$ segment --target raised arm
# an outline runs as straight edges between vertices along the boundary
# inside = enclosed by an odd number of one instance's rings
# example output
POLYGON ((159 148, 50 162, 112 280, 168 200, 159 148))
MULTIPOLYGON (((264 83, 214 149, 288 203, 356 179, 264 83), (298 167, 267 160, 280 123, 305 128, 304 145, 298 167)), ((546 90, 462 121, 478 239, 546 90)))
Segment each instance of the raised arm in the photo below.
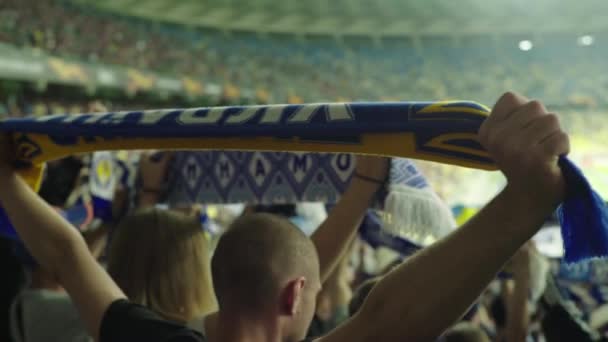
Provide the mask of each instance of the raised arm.
POLYGON ((511 260, 511 270, 513 274, 513 286, 512 290, 507 297, 506 304, 507 318, 505 332, 505 341, 510 342, 525 341, 528 333, 530 321, 530 312, 528 304, 530 292, 531 259, 533 251, 533 247, 532 242, 529 242, 521 248, 511 260))
POLYGON ((41 265, 45 269, 57 276, 61 283, 70 295, 79 311, 91 336, 98 336, 102 318, 106 310, 113 301, 125 297, 120 289, 102 268, 91 254, 85 241, 79 232, 75 229, 33 191, 25 183, 14 171, 11 166, 11 147, 7 136, 1 136, 0 142, 0 202, 28 250, 41 265))
POLYGON ((388 170, 388 159, 378 157, 358 156, 356 171, 348 188, 340 200, 330 212, 327 218, 315 232, 311 238, 316 247, 319 257, 322 283, 327 279, 346 253, 373 199, 385 180, 388 170))
POLYGON ((563 197, 564 189, 563 179, 557 163, 558 156, 569 152, 568 136, 562 131, 556 116, 547 113, 541 104, 507 92, 497 103, 492 113, 480 130, 480 141, 490 153, 508 180, 506 188, 472 219, 465 225, 448 236, 416 254, 381 280, 372 291, 358 314, 350 321, 319 341, 430 341, 438 336, 464 313, 503 266, 519 248, 539 230, 546 217, 552 212, 563 197))

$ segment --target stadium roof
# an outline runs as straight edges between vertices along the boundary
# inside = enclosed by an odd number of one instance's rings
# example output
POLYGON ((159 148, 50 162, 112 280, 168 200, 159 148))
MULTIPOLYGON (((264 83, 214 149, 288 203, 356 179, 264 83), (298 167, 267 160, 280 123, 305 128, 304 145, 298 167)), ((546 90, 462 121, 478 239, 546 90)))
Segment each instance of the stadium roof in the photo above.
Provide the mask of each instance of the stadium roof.
POLYGON ((583 0, 575 1, 553 0, 103 0, 71 0, 74 2, 114 12, 160 21, 232 31, 245 31, 277 33, 355 35, 373 36, 462 35, 495 33, 500 34, 524 34, 554 32, 565 32, 583 34, 608 30, 608 0, 583 0))

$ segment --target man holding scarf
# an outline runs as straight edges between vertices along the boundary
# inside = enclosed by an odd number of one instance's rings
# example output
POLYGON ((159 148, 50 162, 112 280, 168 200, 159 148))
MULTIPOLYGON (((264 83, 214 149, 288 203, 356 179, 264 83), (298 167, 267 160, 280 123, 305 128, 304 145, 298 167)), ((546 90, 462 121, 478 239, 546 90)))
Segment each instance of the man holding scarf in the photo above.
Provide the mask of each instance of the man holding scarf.
MULTIPOLYGON (((508 186, 464 226, 414 256, 385 276, 373 289, 357 315, 329 334, 314 341, 321 342, 346 341, 432 341, 461 316, 514 253, 539 230, 544 220, 564 198, 565 187, 562 173, 557 163, 558 157, 569 152, 569 137, 563 132, 556 116, 547 112, 542 104, 509 92, 500 98, 479 132, 479 140, 508 179, 508 186)), ((276 218, 266 216, 252 218, 239 224, 255 223, 259 226, 237 228, 221 238, 214 256, 214 284, 220 305, 218 321, 219 333, 213 341, 298 341, 303 338, 314 310, 314 300, 320 288, 319 262, 313 244, 295 228, 276 218), (258 229, 263 237, 270 231, 293 239, 277 245, 269 239, 260 242, 277 248, 263 254, 284 256, 277 263, 294 266, 289 269, 277 268, 275 274, 256 274, 256 279, 243 278, 242 282, 267 282, 270 286, 266 298, 247 298, 246 286, 224 281, 235 276, 224 270, 223 260, 230 269, 230 253, 242 253, 241 257, 257 257, 231 247, 241 245, 251 230, 246 228, 258 229), (248 299, 248 305, 240 305, 235 296, 248 299)), ((182 326, 164 321, 145 308, 130 303, 119 288, 91 256, 82 238, 41 200, 14 172, 8 139, 3 138, 0 156, 0 201, 31 253, 57 275, 77 306, 91 334, 103 341, 207 341, 203 336, 182 326)))

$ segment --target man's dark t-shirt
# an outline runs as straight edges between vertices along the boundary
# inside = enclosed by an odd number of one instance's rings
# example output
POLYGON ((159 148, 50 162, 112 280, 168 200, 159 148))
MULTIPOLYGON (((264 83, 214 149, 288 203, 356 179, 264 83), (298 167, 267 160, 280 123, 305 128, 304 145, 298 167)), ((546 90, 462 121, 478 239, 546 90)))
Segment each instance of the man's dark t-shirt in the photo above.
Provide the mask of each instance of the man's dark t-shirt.
MULTIPOLYGON (((100 329, 100 342, 130 342, 141 341, 152 342, 156 341, 169 342, 207 342, 207 339, 200 333, 181 325, 165 320, 150 310, 140 305, 132 303, 125 299, 121 299, 114 302, 110 305, 103 317, 100 329)), ((309 342, 313 340, 305 340, 304 342, 309 342)))

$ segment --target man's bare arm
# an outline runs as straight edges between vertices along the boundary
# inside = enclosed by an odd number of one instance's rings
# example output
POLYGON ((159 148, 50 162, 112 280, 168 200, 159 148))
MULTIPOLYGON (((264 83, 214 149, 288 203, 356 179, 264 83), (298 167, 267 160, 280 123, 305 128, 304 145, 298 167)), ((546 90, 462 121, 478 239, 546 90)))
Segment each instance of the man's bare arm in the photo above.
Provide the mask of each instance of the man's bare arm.
POLYGON ((530 312, 528 306, 528 301, 530 293, 530 283, 531 261, 533 250, 532 244, 528 243, 519 251, 513 259, 513 288, 506 302, 507 319, 505 333, 505 341, 510 342, 525 341, 527 336, 530 322, 530 312))
POLYGON ((430 341, 437 337, 466 311, 502 267, 521 246, 539 230, 545 220, 564 196, 564 181, 557 163, 558 156, 569 152, 568 138, 562 130, 555 116, 547 113, 545 108, 539 103, 508 93, 498 101, 492 113, 480 130, 480 140, 498 164, 508 180, 508 186, 476 216, 465 225, 437 243, 418 253, 386 276, 376 285, 357 315, 330 335, 322 338, 318 342, 349 341, 430 341))
POLYGON ((371 203, 386 177, 389 161, 385 158, 359 156, 357 166, 357 173, 369 178, 378 180, 378 182, 367 180, 354 176, 348 188, 340 200, 330 212, 327 218, 311 237, 319 256, 322 283, 328 278, 346 253, 371 203))

